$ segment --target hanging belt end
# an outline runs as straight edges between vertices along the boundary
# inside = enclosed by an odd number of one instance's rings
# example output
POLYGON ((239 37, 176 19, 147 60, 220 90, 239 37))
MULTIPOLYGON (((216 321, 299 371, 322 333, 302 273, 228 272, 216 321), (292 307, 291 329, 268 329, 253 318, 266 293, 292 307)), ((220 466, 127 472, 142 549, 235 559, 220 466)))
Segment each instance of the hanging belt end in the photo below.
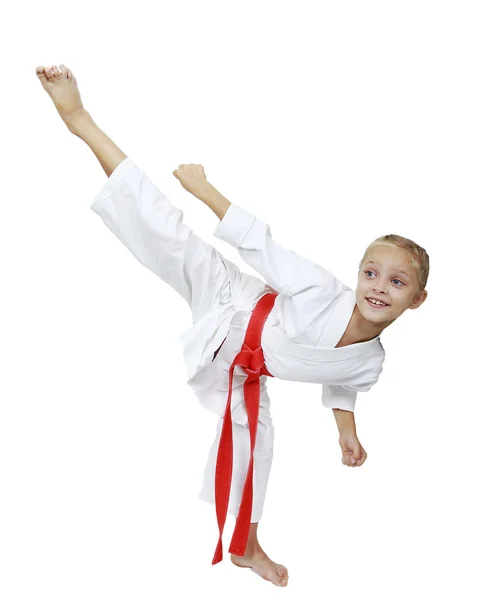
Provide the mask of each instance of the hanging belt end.
POLYGON ((223 557, 222 546, 220 542, 217 547, 211 564, 213 565, 217 564, 223 560, 223 557))
POLYGON ((230 546, 229 551, 230 554, 233 554, 239 556, 244 556, 246 551, 246 548, 243 548, 234 546, 230 546))

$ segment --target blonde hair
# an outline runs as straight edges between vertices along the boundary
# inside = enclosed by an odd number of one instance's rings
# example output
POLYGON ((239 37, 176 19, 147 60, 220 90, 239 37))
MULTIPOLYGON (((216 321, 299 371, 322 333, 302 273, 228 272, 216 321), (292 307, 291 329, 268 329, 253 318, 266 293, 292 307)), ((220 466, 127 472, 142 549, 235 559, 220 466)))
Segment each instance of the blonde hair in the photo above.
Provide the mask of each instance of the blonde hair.
POLYGON ((425 249, 412 240, 405 237, 394 234, 388 234, 380 237, 375 240, 367 247, 363 256, 359 264, 359 272, 371 247, 377 244, 382 244, 398 248, 404 251, 410 259, 413 266, 416 272, 419 286, 417 294, 425 289, 429 274, 429 257, 425 249))

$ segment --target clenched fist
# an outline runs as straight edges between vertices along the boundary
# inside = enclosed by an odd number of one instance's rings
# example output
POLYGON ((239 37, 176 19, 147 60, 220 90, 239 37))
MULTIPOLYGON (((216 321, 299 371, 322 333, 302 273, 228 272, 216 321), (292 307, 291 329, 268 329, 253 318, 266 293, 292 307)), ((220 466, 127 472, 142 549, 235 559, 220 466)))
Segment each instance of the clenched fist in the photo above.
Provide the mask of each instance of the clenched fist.
POLYGON ((341 460, 344 465, 349 466, 361 466, 365 461, 367 457, 367 454, 354 433, 348 434, 341 434, 339 440, 343 455, 341 460))
POLYGON ((203 194, 210 185, 206 178, 203 166, 199 164, 181 164, 178 168, 173 171, 173 175, 178 179, 183 187, 189 192, 198 197, 203 194))

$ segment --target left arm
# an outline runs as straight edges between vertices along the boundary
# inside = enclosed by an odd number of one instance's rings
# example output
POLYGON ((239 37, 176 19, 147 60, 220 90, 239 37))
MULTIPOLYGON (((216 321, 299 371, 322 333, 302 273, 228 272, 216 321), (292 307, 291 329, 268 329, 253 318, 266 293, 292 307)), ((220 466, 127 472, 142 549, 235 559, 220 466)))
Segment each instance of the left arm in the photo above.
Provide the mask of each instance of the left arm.
POLYGON ((348 434, 356 434, 356 428, 354 416, 354 413, 350 411, 336 408, 333 412, 340 435, 347 433, 348 434))
POLYGON ((323 389, 322 402, 325 407, 332 408, 339 433, 339 442, 342 452, 342 463, 347 466, 361 466, 367 458, 367 454, 358 440, 354 415, 354 411, 357 392, 347 390, 337 385, 327 385, 323 384, 323 389))

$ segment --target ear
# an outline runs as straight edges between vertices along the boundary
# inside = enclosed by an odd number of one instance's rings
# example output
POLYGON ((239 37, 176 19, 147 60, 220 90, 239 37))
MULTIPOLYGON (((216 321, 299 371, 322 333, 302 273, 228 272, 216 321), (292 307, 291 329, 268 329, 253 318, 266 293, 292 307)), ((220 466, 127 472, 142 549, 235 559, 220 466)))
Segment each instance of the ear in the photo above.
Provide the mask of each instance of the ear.
POLYGON ((422 305, 426 299, 428 294, 426 290, 423 290, 420 294, 415 296, 412 301, 408 308, 413 309, 415 309, 422 305))

